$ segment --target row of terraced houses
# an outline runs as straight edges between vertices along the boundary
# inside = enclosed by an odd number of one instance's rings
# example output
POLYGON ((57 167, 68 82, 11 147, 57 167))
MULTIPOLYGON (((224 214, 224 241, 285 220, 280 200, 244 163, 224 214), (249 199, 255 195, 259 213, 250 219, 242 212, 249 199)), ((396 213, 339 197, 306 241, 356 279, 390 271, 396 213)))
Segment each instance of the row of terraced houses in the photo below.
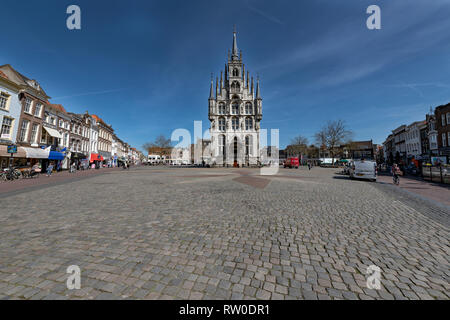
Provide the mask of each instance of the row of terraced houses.
POLYGON ((74 164, 77 168, 117 166, 122 162, 136 163, 140 156, 138 151, 122 140, 116 135, 112 126, 97 115, 87 112, 80 114, 69 112, 62 105, 50 103, 50 98, 38 82, 27 77, 15 70, 10 64, 0 66, 0 168, 12 166, 31 166, 38 162, 42 165, 44 170, 51 161, 59 170, 68 169, 74 164), (7 146, 16 146, 16 153, 7 153, 13 149, 7 146))
POLYGON ((383 144, 384 150, 385 161, 390 164, 395 163, 405 164, 416 163, 445 164, 450 164, 450 103, 439 106, 430 110, 429 114, 425 115, 425 119, 406 125, 402 125, 392 131, 383 144))

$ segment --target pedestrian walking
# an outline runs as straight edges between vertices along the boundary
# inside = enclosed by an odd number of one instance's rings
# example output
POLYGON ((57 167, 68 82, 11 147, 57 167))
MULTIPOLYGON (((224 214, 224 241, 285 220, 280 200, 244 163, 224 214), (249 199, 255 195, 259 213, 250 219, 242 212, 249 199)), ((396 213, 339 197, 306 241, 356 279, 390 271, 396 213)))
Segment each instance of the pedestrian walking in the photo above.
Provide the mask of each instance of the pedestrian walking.
POLYGON ((53 163, 50 163, 47 168, 47 175, 48 177, 51 176, 54 166, 53 163))
POLYGON ((401 174, 401 170, 400 169, 396 163, 394 163, 394 165, 392 167, 391 172, 393 176, 393 181, 394 185, 399 185, 400 181, 399 175, 401 174))

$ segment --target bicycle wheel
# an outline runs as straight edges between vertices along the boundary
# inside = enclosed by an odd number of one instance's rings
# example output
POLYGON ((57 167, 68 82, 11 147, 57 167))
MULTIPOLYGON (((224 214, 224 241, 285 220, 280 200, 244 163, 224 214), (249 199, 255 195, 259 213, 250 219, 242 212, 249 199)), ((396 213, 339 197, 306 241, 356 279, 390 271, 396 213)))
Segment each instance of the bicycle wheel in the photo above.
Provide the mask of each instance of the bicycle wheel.
POLYGON ((20 174, 15 172, 13 173, 14 179, 19 179, 23 176, 20 174))

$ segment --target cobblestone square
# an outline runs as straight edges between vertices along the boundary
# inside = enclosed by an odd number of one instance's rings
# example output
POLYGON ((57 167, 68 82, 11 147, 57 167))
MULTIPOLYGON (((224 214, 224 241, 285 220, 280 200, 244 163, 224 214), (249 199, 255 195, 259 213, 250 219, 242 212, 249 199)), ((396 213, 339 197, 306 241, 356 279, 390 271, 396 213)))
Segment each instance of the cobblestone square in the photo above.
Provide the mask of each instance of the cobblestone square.
POLYGON ((259 169, 139 167, 130 170, 117 170, 66 183, 48 184, 42 188, 0 195, 0 299, 286 299, 450 299, 449 239, 449 207, 444 205, 439 206, 382 182, 352 181, 336 173, 336 169, 281 169, 276 176, 259 176, 259 169), (75 264, 81 268, 81 290, 68 290, 66 268, 75 264), (366 270, 371 264, 381 268, 381 290, 368 289, 366 270))

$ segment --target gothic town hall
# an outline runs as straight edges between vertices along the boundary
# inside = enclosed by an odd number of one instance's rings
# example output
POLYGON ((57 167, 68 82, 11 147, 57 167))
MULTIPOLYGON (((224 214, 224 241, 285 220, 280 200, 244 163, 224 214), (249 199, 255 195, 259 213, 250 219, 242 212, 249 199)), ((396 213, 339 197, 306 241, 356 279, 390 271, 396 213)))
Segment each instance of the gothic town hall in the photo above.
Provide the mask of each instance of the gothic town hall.
POLYGON ((259 140, 260 122, 262 119, 262 99, 260 93, 259 77, 256 82, 256 91, 254 88, 254 79, 250 76, 249 71, 246 72, 242 57, 242 51, 238 51, 236 32, 234 32, 231 54, 228 51, 228 61, 225 65, 225 71, 221 71, 220 78, 216 78, 215 93, 213 79, 211 79, 210 95, 208 100, 209 104, 209 112, 211 144, 211 159, 214 164, 218 165, 243 166, 256 165, 259 161, 259 140))

